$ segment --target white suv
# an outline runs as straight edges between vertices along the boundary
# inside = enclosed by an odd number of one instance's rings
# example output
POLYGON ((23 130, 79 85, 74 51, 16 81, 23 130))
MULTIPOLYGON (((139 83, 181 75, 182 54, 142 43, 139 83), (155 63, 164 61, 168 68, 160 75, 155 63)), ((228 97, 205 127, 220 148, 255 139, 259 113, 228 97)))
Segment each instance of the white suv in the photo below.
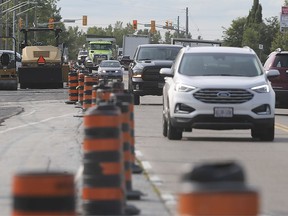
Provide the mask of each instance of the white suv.
POLYGON ((184 47, 179 53, 172 67, 173 68, 162 68, 160 73, 166 76, 163 91, 163 135, 173 140, 182 139, 182 131, 192 131, 192 128, 203 129, 225 130, 232 129, 251 129, 251 134, 253 138, 258 138, 264 141, 274 141, 274 122, 275 94, 267 78, 268 77, 279 75, 279 71, 275 70, 265 71, 264 70, 257 56, 253 50, 247 47, 243 48, 225 47, 184 47))

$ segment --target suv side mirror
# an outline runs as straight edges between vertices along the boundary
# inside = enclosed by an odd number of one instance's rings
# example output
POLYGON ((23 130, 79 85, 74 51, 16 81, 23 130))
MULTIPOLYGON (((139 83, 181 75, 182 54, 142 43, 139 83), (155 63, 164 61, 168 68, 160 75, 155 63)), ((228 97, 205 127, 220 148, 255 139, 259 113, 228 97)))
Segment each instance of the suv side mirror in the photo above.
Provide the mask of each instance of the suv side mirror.
POLYGON ((272 69, 267 71, 266 70, 266 75, 269 79, 270 78, 276 77, 280 75, 280 72, 276 69, 272 69))
POLYGON ((10 61, 10 59, 9 54, 5 53, 4 52, 1 56, 1 64, 4 66, 8 66, 8 65, 10 61))
POLYGON ((165 76, 168 77, 173 77, 174 76, 173 72, 171 68, 161 68, 160 70, 160 74, 165 76))

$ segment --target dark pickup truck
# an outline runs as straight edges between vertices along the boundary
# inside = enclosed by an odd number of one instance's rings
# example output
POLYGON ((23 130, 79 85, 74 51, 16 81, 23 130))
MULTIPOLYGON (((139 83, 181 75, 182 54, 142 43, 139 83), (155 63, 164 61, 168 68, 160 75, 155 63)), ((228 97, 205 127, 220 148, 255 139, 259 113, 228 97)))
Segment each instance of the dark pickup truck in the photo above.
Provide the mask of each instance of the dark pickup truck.
POLYGON ((128 70, 129 72, 128 88, 129 92, 133 93, 134 97, 134 104, 139 106, 140 102, 140 96, 149 95, 162 95, 162 90, 165 82, 164 80, 164 76, 159 74, 160 68, 167 68, 171 67, 179 51, 183 46, 181 45, 159 44, 145 44, 143 45, 139 45, 136 50, 133 61, 130 65, 128 70))

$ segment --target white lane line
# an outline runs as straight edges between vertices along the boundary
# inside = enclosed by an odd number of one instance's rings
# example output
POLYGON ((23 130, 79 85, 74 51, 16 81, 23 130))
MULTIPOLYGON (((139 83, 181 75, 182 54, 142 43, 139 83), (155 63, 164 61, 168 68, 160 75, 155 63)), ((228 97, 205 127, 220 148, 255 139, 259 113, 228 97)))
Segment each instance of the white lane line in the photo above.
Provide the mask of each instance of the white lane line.
POLYGON ((150 179, 150 180, 153 184, 158 186, 163 184, 163 182, 158 176, 154 175, 148 178, 150 179))
POLYGON ((78 182, 82 176, 84 168, 84 167, 82 164, 78 169, 76 174, 74 178, 74 182, 78 182))
POLYGON ((141 163, 144 169, 147 170, 151 170, 152 168, 151 164, 147 161, 142 161, 141 163))
POLYGON ((11 131, 22 128, 30 126, 39 124, 50 121, 51 120, 52 120, 65 117, 73 115, 75 113, 71 114, 72 113, 68 114, 67 114, 59 116, 52 117, 36 122, 34 122, 26 124, 11 128, 1 131, 0 130, 0 134, 1 134, 11 131))
POLYGON ((141 151, 137 150, 135 150, 135 153, 136 157, 143 157, 143 155, 141 151))
POLYGON ((23 117, 31 115, 37 111, 35 110, 31 111, 31 112, 24 115, 20 115, 23 117))
POLYGON ((164 201, 166 205, 175 205, 177 202, 175 196, 171 194, 161 194, 161 197, 164 201))

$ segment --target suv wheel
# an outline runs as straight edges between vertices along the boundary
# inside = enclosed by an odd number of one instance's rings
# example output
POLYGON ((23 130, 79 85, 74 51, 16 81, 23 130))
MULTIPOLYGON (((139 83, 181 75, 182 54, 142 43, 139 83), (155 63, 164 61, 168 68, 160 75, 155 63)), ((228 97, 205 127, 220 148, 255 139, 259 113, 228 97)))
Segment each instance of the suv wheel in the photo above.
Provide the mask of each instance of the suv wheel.
POLYGON ((169 140, 181 140, 182 138, 182 130, 177 128, 177 127, 172 126, 170 118, 170 115, 168 115, 167 126, 167 136, 169 140))
POLYGON ((167 126, 168 128, 166 117, 165 119, 165 114, 163 113, 162 121, 162 125, 163 131, 162 132, 164 137, 167 137, 167 126))
POLYGON ((139 95, 135 95, 134 93, 134 105, 139 105, 140 103, 140 96, 139 95))
POLYGON ((251 129, 251 134, 253 138, 258 138, 262 141, 273 141, 275 136, 275 133, 274 126, 270 126, 270 127, 263 128, 257 127, 253 129, 251 129))

